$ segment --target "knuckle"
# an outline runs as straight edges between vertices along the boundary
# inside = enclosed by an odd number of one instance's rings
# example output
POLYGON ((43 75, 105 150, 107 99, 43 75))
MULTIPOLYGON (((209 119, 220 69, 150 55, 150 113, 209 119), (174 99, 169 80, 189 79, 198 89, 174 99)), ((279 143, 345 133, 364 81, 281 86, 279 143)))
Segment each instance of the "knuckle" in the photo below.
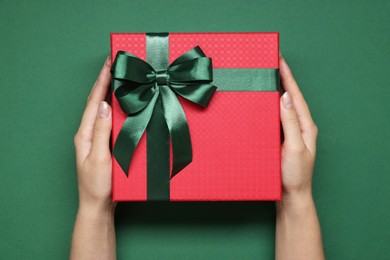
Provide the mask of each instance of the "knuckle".
POLYGON ((97 136, 101 136, 105 135, 106 131, 105 127, 100 124, 96 124, 94 130, 94 135, 97 136))
POLYGON ((81 140, 80 133, 79 132, 75 134, 74 139, 74 145, 77 146, 79 145, 77 144, 79 144, 81 140))
POLYGON ((110 163, 111 159, 111 156, 107 154, 95 153, 91 153, 89 160, 95 165, 102 165, 110 163))
POLYGON ((299 145, 301 146, 296 147, 294 151, 296 152, 294 153, 300 154, 304 154, 306 152, 306 148, 302 145, 299 145))
POLYGON ((79 131, 75 134, 74 139, 74 144, 76 148, 78 146, 81 145, 86 139, 87 141, 87 137, 85 133, 81 131, 79 131))
POLYGON ((318 129, 317 125, 313 123, 310 127, 310 132, 315 136, 319 135, 318 134, 318 129))
POLYGON ((304 145, 291 145, 293 146, 289 146, 287 150, 289 150, 287 151, 293 154, 299 155, 303 155, 306 151, 306 149, 304 145))
POLYGON ((100 136, 105 136, 108 132, 109 134, 110 130, 109 125, 105 122, 100 121, 102 120, 97 120, 94 127, 94 134, 100 136))
POLYGON ((293 117, 289 117, 287 121, 288 121, 289 125, 296 127, 296 126, 300 127, 299 124, 298 118, 295 116, 291 116, 293 117))

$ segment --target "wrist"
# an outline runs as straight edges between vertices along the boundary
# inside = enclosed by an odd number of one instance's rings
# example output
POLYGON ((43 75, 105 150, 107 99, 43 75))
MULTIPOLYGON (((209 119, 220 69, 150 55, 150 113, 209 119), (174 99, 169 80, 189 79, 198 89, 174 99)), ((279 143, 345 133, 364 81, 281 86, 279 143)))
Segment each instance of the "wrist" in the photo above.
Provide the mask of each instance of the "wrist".
POLYGON ((104 218, 113 219, 115 213, 116 203, 111 203, 113 202, 107 203, 91 203, 80 201, 79 207, 78 210, 78 214, 91 218, 104 218))
POLYGON ((314 202, 312 194, 311 188, 306 188, 308 189, 302 189, 291 191, 283 191, 282 198, 282 200, 276 202, 277 210, 295 210, 304 209, 308 207, 314 206, 314 202))

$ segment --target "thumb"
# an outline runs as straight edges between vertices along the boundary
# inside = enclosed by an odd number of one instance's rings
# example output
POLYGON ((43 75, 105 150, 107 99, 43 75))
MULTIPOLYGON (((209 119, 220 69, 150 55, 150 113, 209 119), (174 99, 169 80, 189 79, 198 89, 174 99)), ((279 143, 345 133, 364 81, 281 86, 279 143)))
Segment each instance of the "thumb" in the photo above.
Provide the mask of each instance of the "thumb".
POLYGON ((94 126, 92 143, 91 154, 95 159, 99 160, 103 160, 110 157, 110 153, 109 144, 112 125, 111 116, 111 109, 107 102, 102 101, 99 107, 96 118, 94 126))
POLYGON ((284 144, 292 148, 300 148, 304 145, 301 133, 301 127, 300 129, 299 119, 293 104, 291 97, 287 91, 282 95, 280 104, 281 108, 280 110, 281 118, 282 125, 284 134, 284 144))

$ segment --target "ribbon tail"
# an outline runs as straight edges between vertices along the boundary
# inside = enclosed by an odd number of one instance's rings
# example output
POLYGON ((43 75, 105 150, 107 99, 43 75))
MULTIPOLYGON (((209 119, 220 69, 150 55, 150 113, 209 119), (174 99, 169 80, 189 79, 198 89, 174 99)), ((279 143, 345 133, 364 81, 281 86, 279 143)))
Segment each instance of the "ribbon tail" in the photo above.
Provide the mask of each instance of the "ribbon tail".
POLYGON ((142 136, 146 129, 151 117, 158 97, 159 91, 156 91, 155 94, 149 104, 143 110, 138 113, 129 116, 125 121, 119 133, 114 146, 113 151, 113 155, 124 172, 128 177, 128 173, 130 166, 131 160, 133 156, 135 150, 142 136))
POLYGON ((164 109, 164 115, 171 138, 172 141, 173 159, 171 179, 189 164, 192 162, 192 146, 189 129, 186 117, 182 107, 178 99, 173 91, 168 87, 160 87, 162 101, 164 109))

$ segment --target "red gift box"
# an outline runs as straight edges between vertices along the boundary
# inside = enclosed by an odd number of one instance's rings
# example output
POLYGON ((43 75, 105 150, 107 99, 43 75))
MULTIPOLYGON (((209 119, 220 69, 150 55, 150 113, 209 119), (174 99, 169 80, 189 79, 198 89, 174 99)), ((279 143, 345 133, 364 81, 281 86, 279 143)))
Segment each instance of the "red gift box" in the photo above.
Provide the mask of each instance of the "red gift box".
MULTIPOLYGON (((170 201, 246 201, 281 200, 280 128, 279 105, 280 91, 244 91, 238 82, 235 90, 220 91, 216 82, 217 90, 206 108, 196 105, 181 97, 178 97, 187 118, 192 142, 193 161, 170 180, 169 197, 170 201)), ((239 69, 243 68, 258 69, 279 69, 279 33, 169 33, 169 63, 198 44, 208 57, 212 58, 213 68, 239 69)), ((113 156, 113 201, 148 201, 147 168, 147 149, 146 134, 144 133, 132 157, 129 171, 126 175, 113 156)), ((146 33, 111 33, 111 56, 113 61, 118 51, 122 50, 133 54, 144 60, 146 59, 146 33)), ((114 94, 112 95, 113 121, 112 139, 114 144, 124 122, 128 116, 120 107, 114 94)))

